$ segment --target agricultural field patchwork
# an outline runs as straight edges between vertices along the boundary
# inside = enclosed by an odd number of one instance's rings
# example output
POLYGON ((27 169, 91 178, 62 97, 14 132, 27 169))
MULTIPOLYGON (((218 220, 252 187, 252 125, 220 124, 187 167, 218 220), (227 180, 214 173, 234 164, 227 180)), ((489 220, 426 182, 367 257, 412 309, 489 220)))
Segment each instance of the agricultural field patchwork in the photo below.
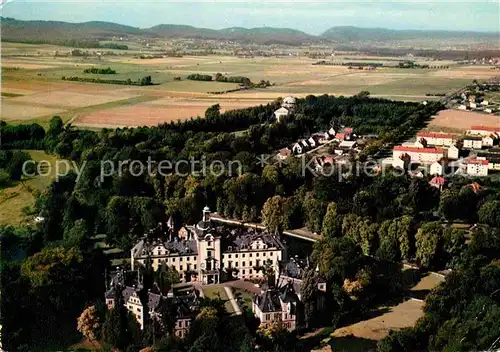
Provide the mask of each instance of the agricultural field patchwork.
POLYGON ((438 99, 427 94, 449 93, 460 88, 474 79, 483 80, 495 76, 497 72, 488 66, 458 65, 451 61, 434 61, 414 57, 416 63, 450 68, 424 69, 403 69, 394 67, 403 57, 340 56, 332 58, 332 62, 374 62, 383 63, 386 67, 369 70, 350 69, 345 66, 312 65, 317 61, 303 56, 240 58, 232 56, 194 56, 139 59, 140 52, 134 49, 113 51, 117 55, 88 58, 69 56, 70 48, 53 45, 34 45, 14 43, 4 43, 2 49, 2 109, 0 119, 18 123, 38 122, 45 126, 53 115, 60 115, 64 121, 91 128, 148 125, 203 116, 207 107, 220 102, 222 110, 234 109, 267 103, 277 98, 291 94, 301 97, 313 94, 353 95, 366 90, 374 96, 398 100, 417 101, 438 99), (273 85, 267 88, 233 92, 215 95, 210 93, 238 89, 236 83, 191 81, 186 79, 187 75, 195 73, 211 75, 219 72, 227 76, 245 76, 256 82, 263 80, 270 81, 273 85), (96 78, 102 80, 137 81, 146 76, 151 76, 154 86, 139 86, 78 82, 62 80, 63 77, 96 78), (117 74, 101 74, 83 73, 89 67, 104 68, 111 67, 117 74))
POLYGON ((454 132, 452 131, 462 132, 468 129, 473 125, 498 126, 500 125, 500 116, 497 116, 489 114, 483 114, 474 112, 451 109, 447 109, 439 112, 429 123, 429 130, 444 131, 454 132))

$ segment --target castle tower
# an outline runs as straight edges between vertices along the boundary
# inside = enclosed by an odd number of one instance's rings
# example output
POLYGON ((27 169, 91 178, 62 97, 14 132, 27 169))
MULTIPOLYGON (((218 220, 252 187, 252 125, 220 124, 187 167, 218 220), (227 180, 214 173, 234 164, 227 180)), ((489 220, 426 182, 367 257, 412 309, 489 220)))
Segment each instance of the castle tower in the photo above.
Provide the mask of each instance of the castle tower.
POLYGON ((203 284, 220 283, 220 274, 222 259, 220 236, 217 234, 210 218, 210 208, 204 207, 202 214, 202 220, 195 226, 196 239, 198 243, 198 258, 197 262, 199 275, 198 276, 201 280, 203 284))

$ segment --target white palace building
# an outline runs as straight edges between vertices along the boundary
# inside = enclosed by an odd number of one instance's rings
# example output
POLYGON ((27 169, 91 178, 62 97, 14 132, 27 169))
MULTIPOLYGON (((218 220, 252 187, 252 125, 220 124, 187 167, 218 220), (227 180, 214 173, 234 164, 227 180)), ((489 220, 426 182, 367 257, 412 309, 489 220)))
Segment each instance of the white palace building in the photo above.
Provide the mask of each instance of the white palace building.
POLYGON ((155 270, 164 265, 174 268, 178 271, 183 282, 198 281, 203 284, 218 283, 226 279, 256 279, 263 278, 263 271, 258 269, 266 263, 270 263, 277 273, 279 273, 279 262, 286 259, 285 247, 278 237, 267 232, 262 232, 252 229, 220 227, 216 227, 210 217, 210 209, 206 206, 203 210, 202 219, 195 225, 185 226, 175 232, 171 220, 167 230, 160 229, 159 233, 147 235, 136 244, 131 250, 131 259, 132 271, 137 264, 143 265, 149 257, 155 270))

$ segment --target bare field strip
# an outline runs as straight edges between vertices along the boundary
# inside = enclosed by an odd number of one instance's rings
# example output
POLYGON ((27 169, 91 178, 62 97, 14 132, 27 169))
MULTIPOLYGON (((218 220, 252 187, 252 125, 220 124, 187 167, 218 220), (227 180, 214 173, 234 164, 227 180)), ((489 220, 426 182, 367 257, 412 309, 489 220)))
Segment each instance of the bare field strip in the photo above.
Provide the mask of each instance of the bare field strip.
POLYGON ((153 126, 158 124, 172 121, 176 121, 180 119, 186 119, 190 117, 203 116, 206 109, 206 106, 184 106, 156 107, 141 105, 134 105, 136 106, 114 108, 96 112, 79 117, 74 122, 75 125, 80 125, 92 127, 100 126, 101 127, 147 126, 153 126))
POLYGON ((333 334, 334 337, 342 337, 352 335, 361 338, 373 340, 380 340, 388 335, 390 330, 399 330, 406 327, 413 327, 418 319, 424 315, 423 310, 424 302, 412 300, 408 300, 394 307, 390 307, 388 312, 368 320, 362 321, 336 330, 333 334))
POLYGON ((261 105, 265 105, 272 101, 272 99, 270 100, 261 99, 257 100, 235 99, 212 99, 208 98, 204 99, 183 99, 179 98, 175 99, 169 98, 162 98, 148 103, 148 105, 169 107, 173 106, 201 106, 205 107, 205 109, 212 105, 216 104, 220 104, 222 110, 238 109, 252 106, 261 105))
POLYGON ((64 91, 55 91, 55 92, 32 94, 32 95, 15 98, 12 99, 13 102, 23 102, 41 106, 52 105, 59 105, 70 108, 82 107, 103 104, 114 101, 132 98, 135 96, 121 93, 120 96, 114 96, 98 94, 88 94, 64 91))
POLYGON ((468 129, 473 125, 500 126, 500 116, 458 110, 448 109, 439 112, 429 123, 429 128, 436 129, 441 128, 447 128, 464 130, 468 129))
POLYGON ((264 100, 258 101, 253 100, 249 101, 234 101, 206 100, 202 101, 196 100, 192 101, 166 98, 146 103, 134 105, 126 107, 118 107, 110 109, 95 111, 88 114, 82 114, 72 122, 76 125, 95 128, 100 127, 143 126, 151 126, 167 122, 187 119, 198 116, 203 117, 207 108, 215 104, 220 104, 222 113, 227 110, 238 109, 267 103, 269 102, 264 100))
POLYGON ((10 102, 14 99, 2 99, 1 104, 1 110, 0 119, 11 120, 28 120, 47 115, 57 114, 64 111, 64 109, 52 108, 33 105, 26 105, 14 104, 10 102))

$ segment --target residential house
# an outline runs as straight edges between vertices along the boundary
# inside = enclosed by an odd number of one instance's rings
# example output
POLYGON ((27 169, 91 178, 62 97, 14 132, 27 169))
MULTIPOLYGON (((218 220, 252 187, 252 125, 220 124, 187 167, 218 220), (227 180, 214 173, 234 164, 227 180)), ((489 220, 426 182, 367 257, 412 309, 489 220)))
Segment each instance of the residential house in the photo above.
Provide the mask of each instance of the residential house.
POLYGON ((353 149, 357 146, 357 142, 355 141, 349 141, 345 140, 341 142, 338 147, 341 149, 353 149))
MULTIPOLYGON (((278 323, 290 331, 304 326, 304 306, 301 300, 300 288, 307 265, 304 261, 292 258, 288 261, 284 261, 280 262, 280 270, 275 283, 271 283, 261 294, 254 297, 252 304, 252 310, 254 314, 260 321, 260 326, 266 328, 278 323)), ((316 295, 316 309, 320 311, 325 308, 326 288, 326 280, 320 277, 316 268, 315 285, 316 295)))
POLYGON ((500 170, 500 150, 496 148, 492 148, 487 151, 482 152, 478 152, 477 155, 478 159, 481 159, 488 160, 489 164, 488 165, 488 169, 496 171, 500 170), (497 152, 494 151, 499 151, 497 152))
POLYGON ((315 148, 319 146, 319 141, 315 138, 312 136, 308 139, 307 140, 308 145, 309 143, 310 148, 315 148))
POLYGON ((419 132, 418 134, 417 132, 417 140, 424 139, 427 143, 428 146, 451 146, 453 142, 453 135, 448 133, 423 132, 419 132))
POLYGON ((278 261, 285 259, 285 249, 278 237, 265 231, 261 232, 254 229, 235 229, 222 226, 216 227, 210 217, 210 208, 204 207, 201 220, 195 225, 188 225, 181 228, 177 233, 173 228, 165 229, 161 225, 154 234, 149 234, 138 242, 131 250, 131 263, 133 269, 137 264, 144 265, 146 260, 151 260, 152 265, 155 270, 161 265, 175 268, 183 282, 198 281, 204 284, 218 283, 224 278, 255 279, 263 279, 263 272, 254 268, 261 267, 266 260, 278 271, 278 261))
POLYGON ((298 155, 299 155, 306 151, 305 150, 304 146, 299 141, 292 146, 292 150, 293 154, 298 155))
POLYGON ((444 172, 445 167, 445 163, 437 161, 430 165, 430 175, 436 176, 434 175, 442 176, 444 172))
POLYGON ((466 162, 467 167, 466 171, 468 175, 473 176, 487 176, 488 174, 488 170, 489 162, 488 160, 480 159, 471 159, 466 162))
POLYGON ((483 144, 483 140, 481 136, 477 135, 473 136, 474 135, 466 135, 463 141, 463 147, 466 149, 481 149, 483 144))
POLYGON ((407 169, 409 164, 411 161, 411 157, 407 154, 402 154, 397 158, 393 159, 392 166, 395 168, 399 168, 405 170, 407 169))
POLYGON ((494 136, 493 134, 489 136, 483 136, 482 139, 482 146, 485 147, 492 147, 494 143, 495 139, 492 137, 494 136))
POLYGON ((500 135, 500 125, 495 127, 491 126, 477 125, 473 126, 471 126, 471 128, 466 132, 469 134, 485 136, 489 136, 493 133, 500 135))
POLYGON ((167 304, 174 307, 173 311, 175 315, 174 334, 181 339, 186 337, 193 322, 199 310, 200 302, 199 297, 199 293, 192 285, 180 284, 175 284, 169 292, 167 298, 167 304))
POLYGON ((401 158, 396 158, 392 160, 392 165, 394 168, 398 168, 404 170, 406 169, 406 166, 404 160, 401 158))
POLYGON ((459 151, 460 151, 456 146, 452 144, 448 149, 447 147, 447 155, 446 155, 448 159, 452 159, 454 160, 458 159, 459 155, 459 151))
POLYGON ((290 283, 282 287, 275 287, 269 288, 260 295, 255 296, 252 303, 252 312, 260 321, 260 326, 266 328, 278 323, 282 324, 282 326, 291 331, 295 329, 301 325, 300 313, 302 305, 298 297, 297 292, 293 289, 293 284, 290 283))
POLYGON ((292 155, 292 150, 291 150, 288 148, 282 148, 284 149, 280 149, 279 153, 275 156, 279 159, 282 160, 288 159, 287 158, 292 155))
POLYGON ((421 148, 405 146, 395 146, 393 149, 393 159, 400 158, 404 154, 408 154, 412 161, 421 163, 430 164, 443 158, 444 156, 444 149, 440 148, 421 148))
POLYGON ((418 139, 410 146, 413 146, 417 148, 426 148, 427 146, 427 141, 423 138, 419 139, 418 139))
POLYGON ((284 118, 286 118, 290 114, 289 110, 283 107, 282 107, 278 109, 273 113, 275 119, 278 123, 284 118))
POLYGON ((122 295, 124 307, 134 316, 138 323, 141 330, 143 331, 146 319, 152 319, 159 316, 161 304, 165 304, 166 297, 160 293, 150 292, 152 291, 144 292, 140 277, 133 285, 127 285, 127 274, 135 274, 132 272, 127 272, 123 270, 119 270, 116 272, 112 273, 110 284, 106 281, 105 301, 108 309, 115 308, 116 294, 120 294, 122 295))
POLYGON ((441 191, 445 185, 446 184, 446 180, 444 177, 440 176, 434 176, 429 183, 432 186, 437 188, 441 191))
POLYGON ((339 141, 343 141, 345 138, 345 133, 336 133, 335 135, 335 139, 339 141))
POLYGON ((321 155, 323 156, 318 156, 314 158, 314 162, 316 171, 320 172, 321 171, 327 166, 330 166, 334 164, 336 162, 335 161, 331 156, 327 155, 321 155))
POLYGON ((307 140, 304 139, 299 141, 292 146, 292 150, 293 154, 298 155, 299 155, 305 152, 311 148, 307 140))
POLYGON ((326 143, 332 138, 328 132, 319 132, 318 133, 314 133, 311 137, 316 140, 319 144, 324 144, 326 143))

